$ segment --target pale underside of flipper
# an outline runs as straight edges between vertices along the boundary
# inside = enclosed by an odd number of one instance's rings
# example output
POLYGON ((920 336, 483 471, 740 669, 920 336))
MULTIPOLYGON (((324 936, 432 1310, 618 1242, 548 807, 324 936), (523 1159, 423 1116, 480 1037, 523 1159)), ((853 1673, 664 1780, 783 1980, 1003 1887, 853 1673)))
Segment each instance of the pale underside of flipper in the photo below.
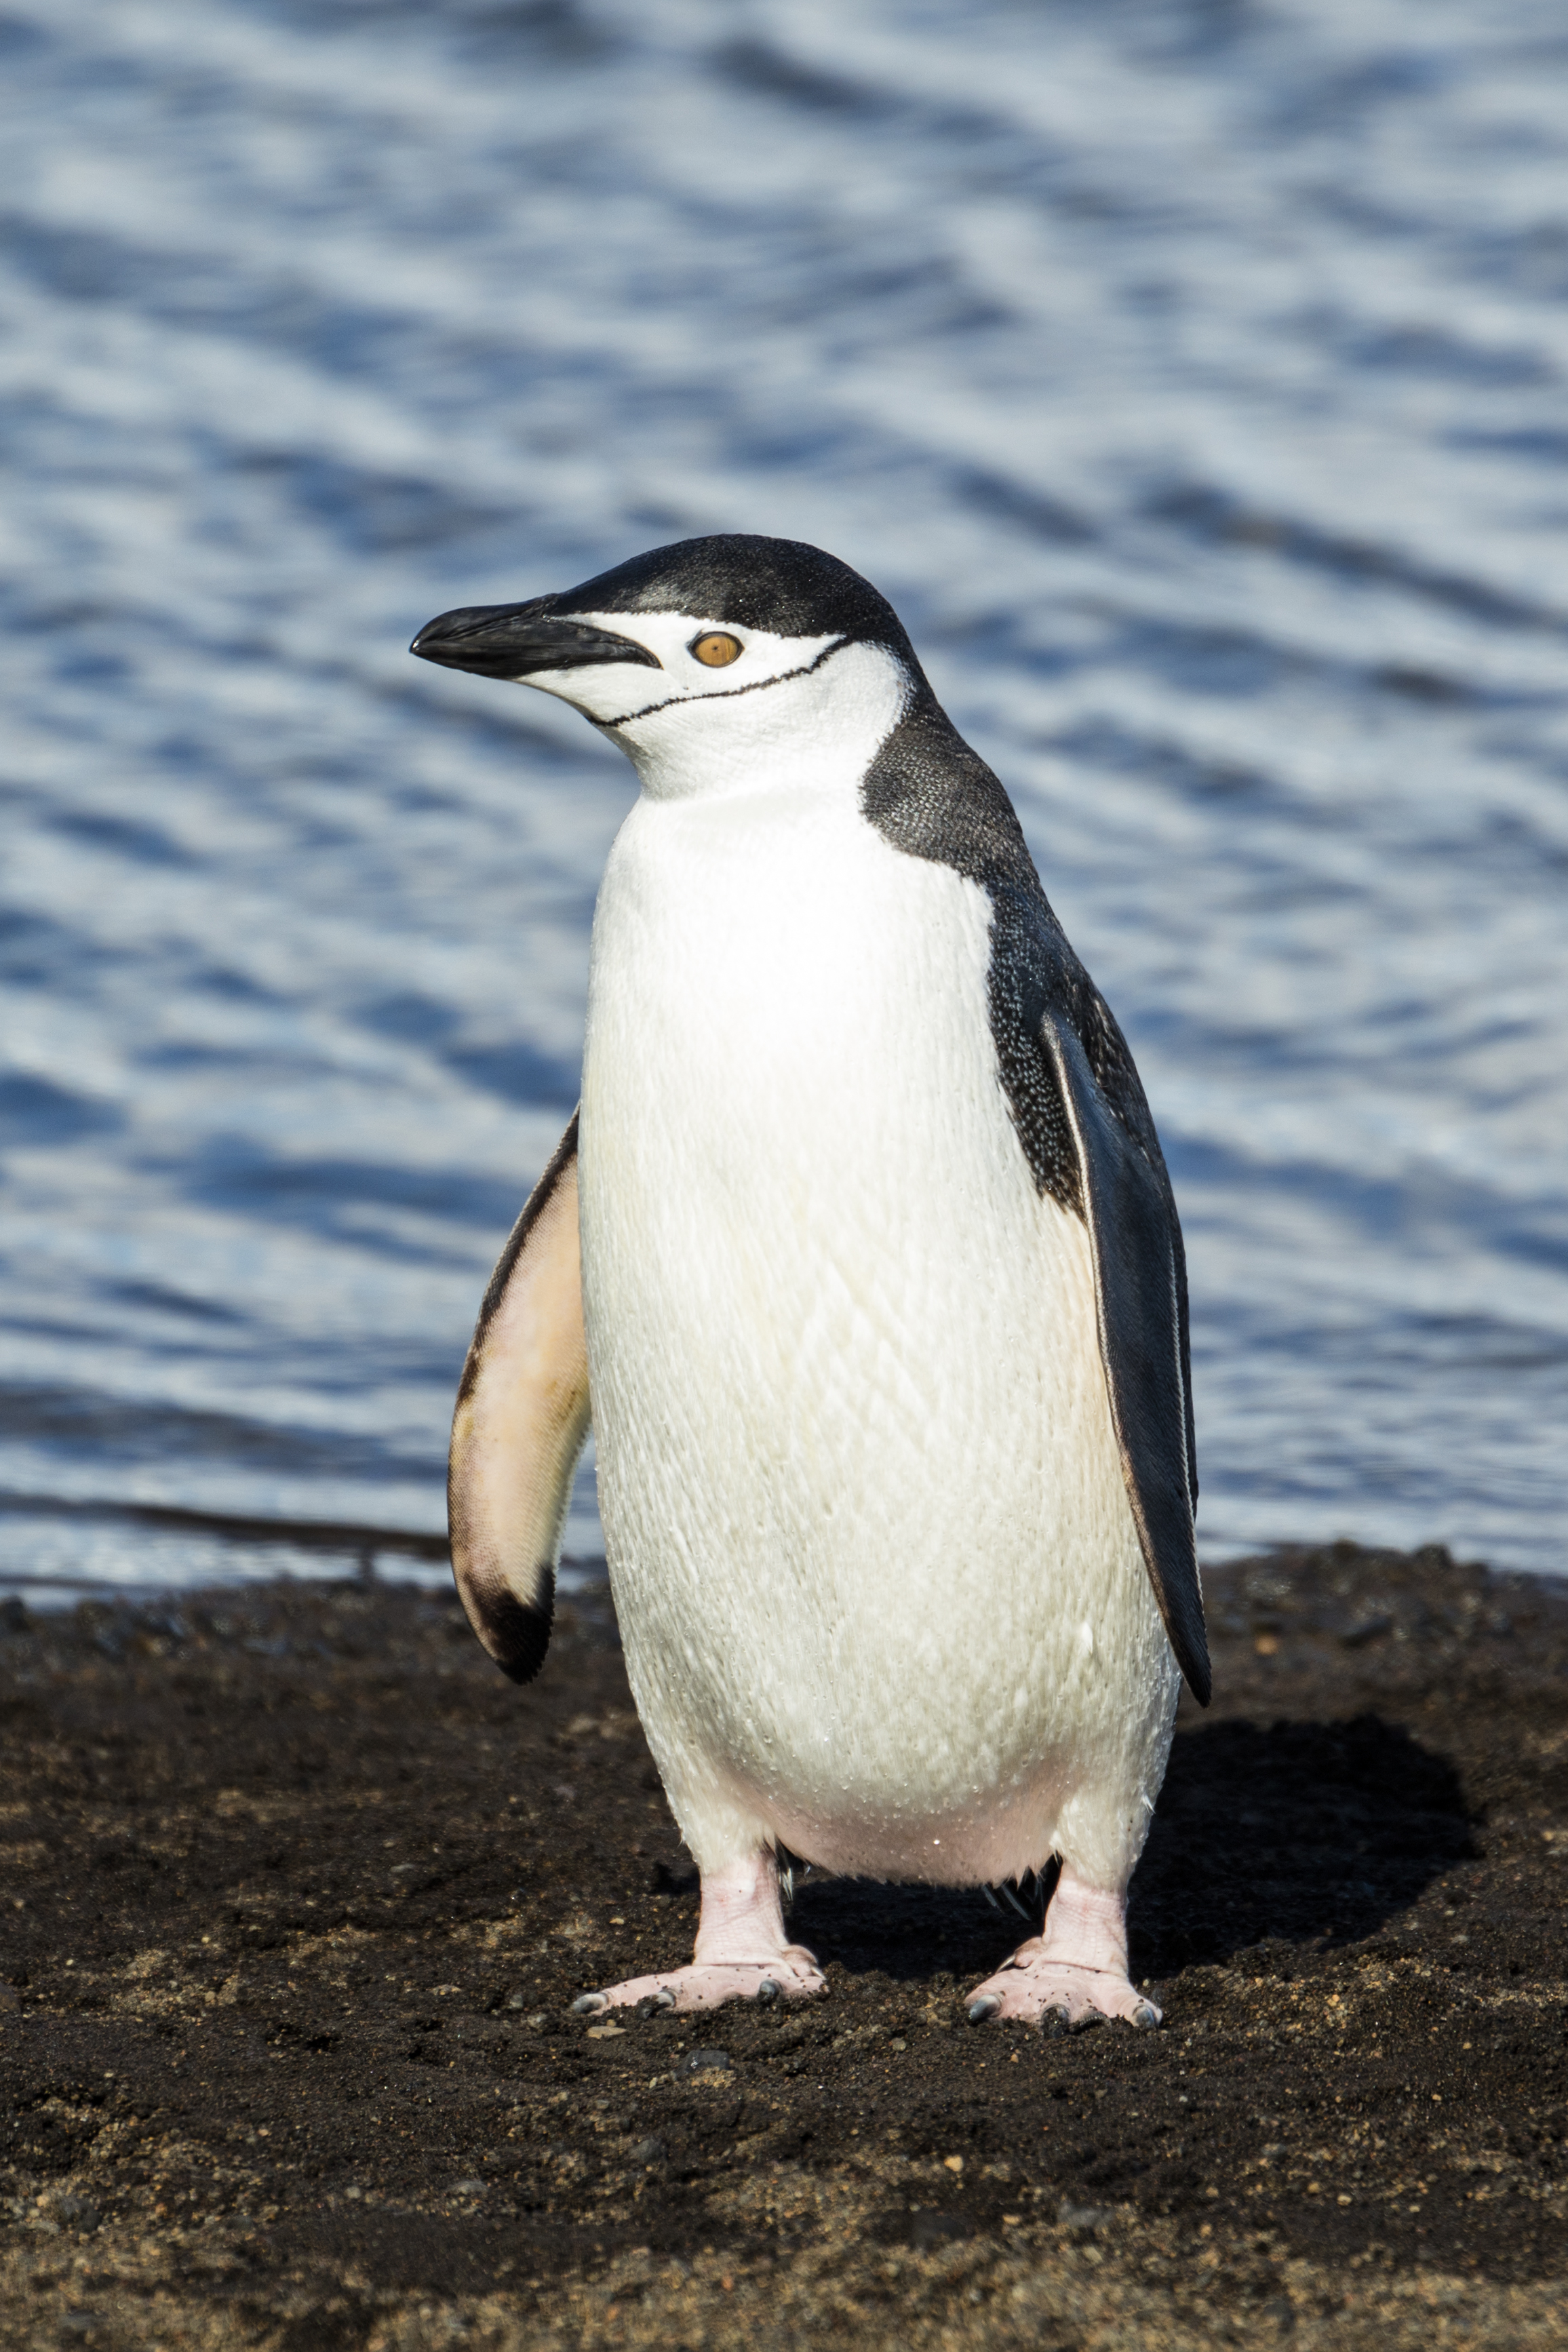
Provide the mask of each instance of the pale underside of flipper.
POLYGON ((521 1684, 532 1680, 544 1660, 552 1618, 556 1571, 575 1472, 589 1432, 590 1408, 578 1226, 577 1119, 576 1114, 521 1214, 490 1280, 464 1369, 455 1411, 448 1465, 448 1517, 454 1577, 469 1620, 485 1649, 508 1675, 521 1684))

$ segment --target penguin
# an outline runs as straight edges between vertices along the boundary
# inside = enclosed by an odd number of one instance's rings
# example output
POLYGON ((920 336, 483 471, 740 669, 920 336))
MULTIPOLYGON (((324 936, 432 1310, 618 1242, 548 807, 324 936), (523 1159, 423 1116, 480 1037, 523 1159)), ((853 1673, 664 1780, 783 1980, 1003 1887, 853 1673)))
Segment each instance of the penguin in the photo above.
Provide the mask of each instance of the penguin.
POLYGON ((592 1420, 607 1561, 631 1688, 675 1818, 700 1874, 700 1922, 689 1964, 583 1993, 578 2010, 806 1999, 826 1990, 815 1957, 787 1937, 780 1877, 794 1857, 833 1874, 988 1888, 1057 1870, 1042 1927, 967 1997, 969 2020, 1158 2025, 1160 2011, 1128 1978, 1126 1896, 1164 1776, 1182 1677, 1206 1706, 1211 1683, 1194 1528, 1197 1490, 1183 1235, 1153 1121, 1126 1040, 1053 914, 1005 788, 944 715, 892 606, 844 562, 797 541, 721 534, 653 550, 563 593, 441 614, 412 643, 422 659, 536 688, 570 704, 630 758, 641 790, 611 849, 594 918, 581 1103, 505 1248, 484 1299, 453 1417, 448 1506, 455 1578, 479 1641, 519 1683, 542 1666, 571 1482, 592 1420))

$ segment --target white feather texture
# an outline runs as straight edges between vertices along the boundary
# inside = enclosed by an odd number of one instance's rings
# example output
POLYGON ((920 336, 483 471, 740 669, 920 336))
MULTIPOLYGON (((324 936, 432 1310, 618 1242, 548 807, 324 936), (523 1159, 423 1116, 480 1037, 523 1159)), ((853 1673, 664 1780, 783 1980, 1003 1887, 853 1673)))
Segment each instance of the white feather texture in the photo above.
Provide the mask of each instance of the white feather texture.
POLYGON ((584 1292, 602 1516, 633 1691, 683 1834, 704 1873, 774 1840, 833 1870, 952 1884, 1002 1879, 1061 1855, 1096 1887, 1125 1888, 1163 1774, 1179 1681, 1143 1569, 1110 1417, 1085 1227, 1035 1188, 1004 1099, 988 1018, 989 902, 977 885, 892 849, 859 813, 858 784, 908 691, 892 656, 857 645, 699 723, 689 702, 623 729, 645 786, 612 851, 595 921, 580 1146, 584 1292))

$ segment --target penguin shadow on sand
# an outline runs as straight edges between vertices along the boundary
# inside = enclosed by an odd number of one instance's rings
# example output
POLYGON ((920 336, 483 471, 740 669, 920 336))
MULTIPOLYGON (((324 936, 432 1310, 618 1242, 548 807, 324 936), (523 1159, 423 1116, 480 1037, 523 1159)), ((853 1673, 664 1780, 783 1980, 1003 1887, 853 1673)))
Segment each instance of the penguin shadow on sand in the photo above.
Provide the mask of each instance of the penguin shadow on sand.
MULTIPOLYGON (((1396 1922, 1435 1880, 1474 1853, 1468 1811, 1454 1767, 1399 1727, 1369 1715, 1349 1721, 1221 1722, 1180 1728, 1148 1845, 1132 1885, 1130 1919, 1132 1979, 1159 1981, 1270 1941, 1304 1947, 1356 1945, 1396 1922)), ((790 1931, 816 1950, 822 1963, 905 1981, 952 1978, 960 1984, 993 1968, 1025 1929, 1011 1905, 1016 1896, 1037 1931, 1041 1900, 1051 1877, 988 1897, 981 1892, 798 1876, 790 1931)))
POLYGON ((1134 1974, 1167 1978, 1189 1964, 1216 1963, 1267 1941, 1328 1947, 1357 1945, 1397 1921, 1437 1878, 1475 1853, 1469 1811, 1454 1765, 1400 1727, 1368 1713, 1349 1720, 1223 1721, 1179 1728, 1148 1846, 1134 1885, 1131 1926, 1134 1974))

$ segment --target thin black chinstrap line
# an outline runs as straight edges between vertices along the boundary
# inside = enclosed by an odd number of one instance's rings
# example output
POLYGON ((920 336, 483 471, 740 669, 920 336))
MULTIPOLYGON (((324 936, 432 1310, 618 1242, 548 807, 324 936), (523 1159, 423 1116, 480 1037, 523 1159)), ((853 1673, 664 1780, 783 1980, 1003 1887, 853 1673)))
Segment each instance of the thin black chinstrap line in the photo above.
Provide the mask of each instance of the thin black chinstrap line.
POLYGON ((711 699, 732 698, 809 675, 835 654, 854 641, 842 635, 826 646, 813 661, 795 669, 764 679, 754 680, 738 688, 716 690, 712 693, 689 697, 673 696, 613 720, 590 719, 602 731, 612 731, 678 704, 693 704, 711 699))

